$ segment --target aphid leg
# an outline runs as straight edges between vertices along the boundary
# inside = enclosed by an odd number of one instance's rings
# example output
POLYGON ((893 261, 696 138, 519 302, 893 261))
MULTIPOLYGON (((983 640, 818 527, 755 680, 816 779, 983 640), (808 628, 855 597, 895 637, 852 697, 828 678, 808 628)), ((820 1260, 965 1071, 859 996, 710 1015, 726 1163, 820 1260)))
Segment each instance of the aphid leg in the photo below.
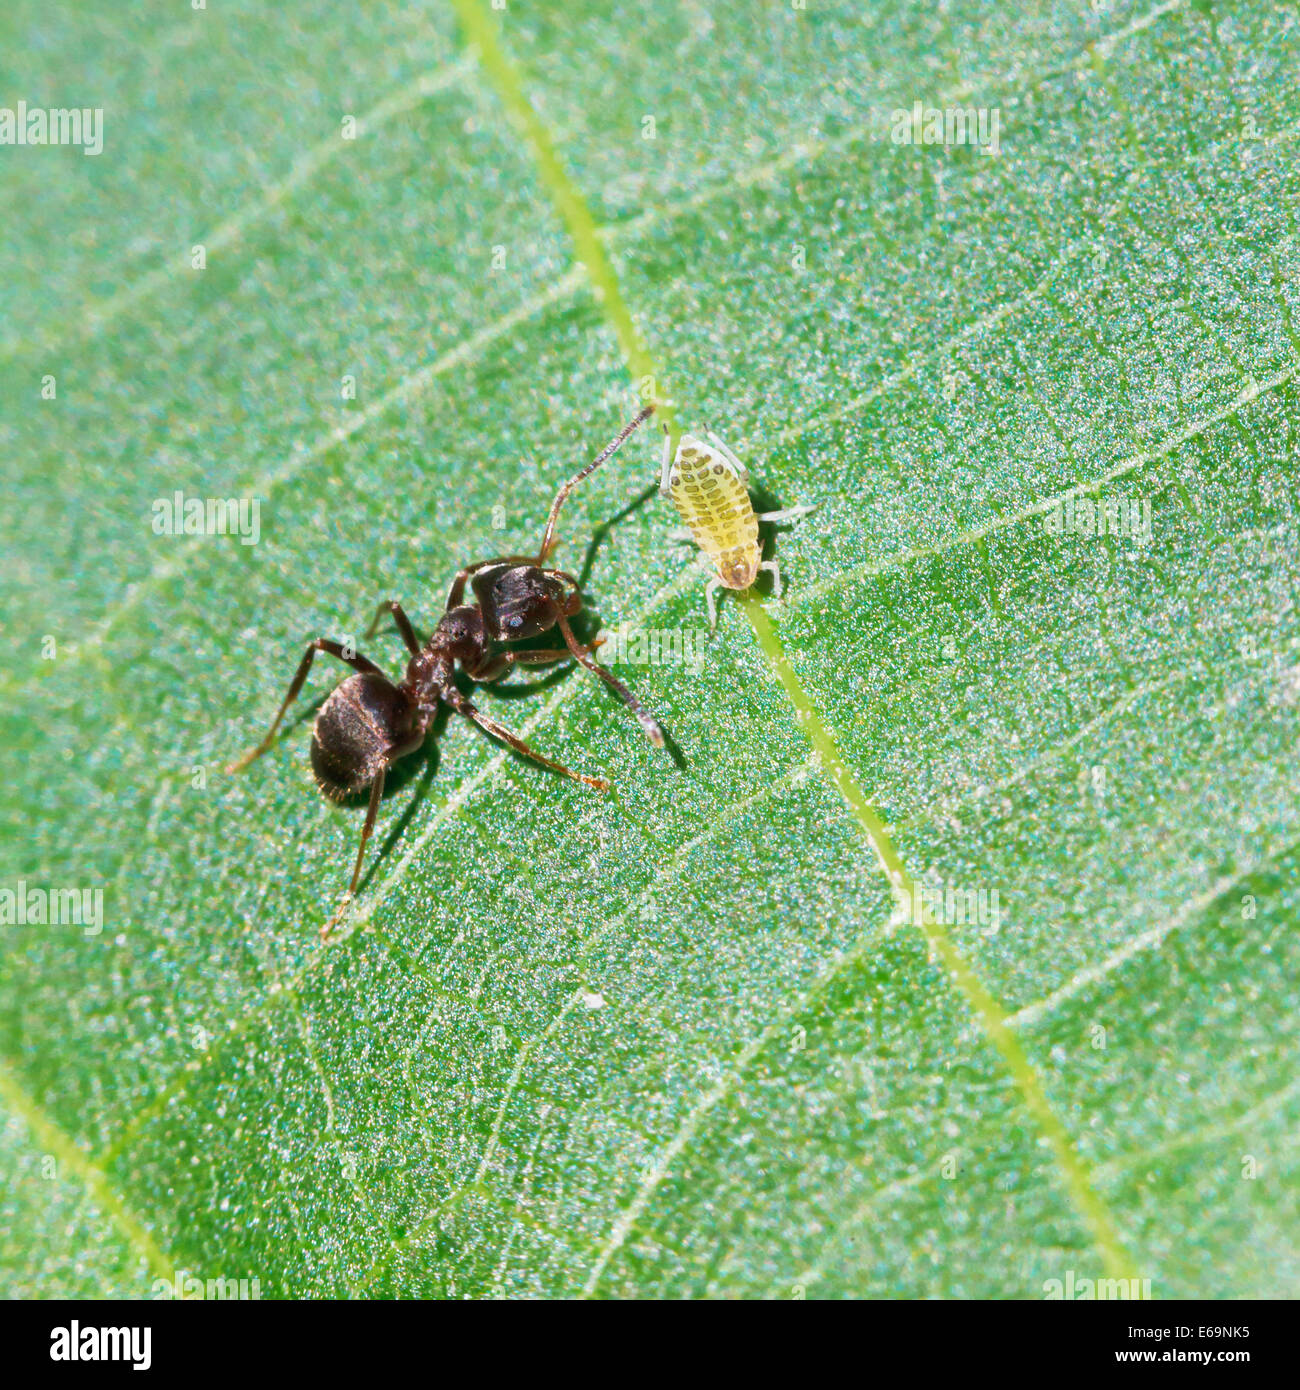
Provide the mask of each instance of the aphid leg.
POLYGON ((421 647, 408 618, 398 601, 387 600, 380 603, 370 624, 362 639, 367 641, 373 636, 384 613, 391 613, 396 627, 409 651, 414 655, 420 653, 421 647))
POLYGON ((816 510, 817 504, 804 504, 770 512, 756 514, 756 519, 762 522, 776 522, 796 519, 816 510))
POLYGON ((760 562, 758 569, 773 574, 773 597, 780 599, 783 585, 778 562, 774 559, 760 562))
POLYGON ((308 645, 287 693, 266 735, 261 742, 248 753, 226 766, 225 771, 229 773, 240 771, 264 752, 269 747, 280 724, 289 706, 298 695, 312 666, 316 652, 322 651, 345 662, 361 673, 383 674, 379 667, 353 650, 349 655, 343 645, 330 639, 318 638, 308 645))
POLYGON ((601 452, 598 456, 562 485, 553 502, 544 533, 541 547, 536 562, 539 566, 545 564, 548 555, 554 546, 554 533, 561 507, 572 488, 612 456, 637 427, 654 412, 656 405, 652 402, 640 411, 601 452))
POLYGON ((477 708, 453 686, 449 688, 444 697, 454 710, 478 725, 490 734, 524 756, 565 776, 601 791, 607 791, 610 785, 603 779, 578 773, 538 752, 523 740, 477 708))
POLYGON ((661 474, 659 488, 660 495, 667 499, 671 497, 670 479, 673 457, 671 446, 671 438, 665 425, 664 434, 664 444, 661 467, 661 474))
POLYGON ((385 782, 386 767, 381 766, 372 784, 366 819, 362 830, 361 839, 350 884, 338 907, 321 929, 321 937, 327 937, 345 913, 353 898, 361 873, 367 843, 375 824, 385 782))
POLYGON ((728 460, 737 470, 744 485, 748 486, 749 482, 748 470, 729 447, 710 429, 706 428, 705 433, 710 441, 728 460))
POLYGON ((588 649, 578 642, 565 616, 560 616, 557 621, 569 649, 577 661, 588 670, 600 677, 616 691, 632 711, 649 741, 657 747, 664 747, 664 734, 658 723, 627 686, 604 667, 588 655, 588 649))
POLYGON ((715 575, 708 580, 704 590, 709 619, 710 632, 716 632, 718 621, 718 614, 715 594, 724 587, 721 579, 715 575))

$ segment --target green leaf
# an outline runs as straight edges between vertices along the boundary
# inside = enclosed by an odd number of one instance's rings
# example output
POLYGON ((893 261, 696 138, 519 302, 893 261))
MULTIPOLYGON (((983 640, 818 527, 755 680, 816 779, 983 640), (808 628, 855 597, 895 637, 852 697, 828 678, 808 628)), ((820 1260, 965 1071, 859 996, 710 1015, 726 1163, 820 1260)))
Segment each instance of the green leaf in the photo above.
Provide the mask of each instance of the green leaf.
MULTIPOLYGON (((1057 1279, 1139 1278, 1154 1297, 1276 1295, 1296 1286, 1300 610, 1297 606, 1297 26, 1272 7, 883 5, 492 9, 482 0, 424 11, 236 4, 116 16, 112 32, 75 6, 20 0, 5 17, 6 100, 104 108, 104 150, 4 146, 0 167, 17 219, 2 251, 6 649, 3 889, 103 890, 103 926, 5 924, 0 1088, 7 1295, 147 1295, 159 1280, 257 1278, 262 1295, 1043 1296, 1057 1279), (238 777, 220 770, 262 734, 310 637, 360 637, 378 599, 397 598, 427 632, 461 563, 536 546, 553 491, 633 414, 640 389, 658 392, 676 429, 716 429, 747 463, 762 500, 817 509, 773 536, 786 595, 726 596, 710 636, 698 569, 656 494, 658 431, 647 428, 573 494, 561 523, 562 563, 582 566, 600 624, 699 642, 699 662, 627 662, 615 668, 666 724, 681 756, 651 748, 613 695, 579 670, 516 678, 475 698, 547 754, 615 783, 604 798, 522 760, 459 719, 393 777, 346 928, 320 941, 349 873, 364 811, 320 799, 306 760, 310 714, 338 677, 322 658, 276 746, 238 777), (260 500, 260 539, 154 535, 153 503, 174 495, 260 500), (915 104, 999 112, 999 150, 897 142, 915 104)), ((402 644, 386 630, 362 649, 396 673, 402 644)))

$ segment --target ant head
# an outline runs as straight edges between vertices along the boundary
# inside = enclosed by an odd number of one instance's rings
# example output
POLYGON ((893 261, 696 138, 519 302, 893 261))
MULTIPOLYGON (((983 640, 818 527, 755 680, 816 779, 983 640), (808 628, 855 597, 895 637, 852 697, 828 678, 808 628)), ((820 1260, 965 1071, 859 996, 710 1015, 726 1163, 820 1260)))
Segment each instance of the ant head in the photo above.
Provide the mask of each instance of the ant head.
POLYGON ((515 641, 533 637, 554 627, 560 616, 568 617, 579 611, 582 605, 575 580, 559 571, 548 571, 535 566, 516 566, 504 570, 495 578, 484 611, 497 641, 515 641))
POLYGON ((440 621, 439 628, 452 658, 470 664, 486 650, 487 638, 482 615, 477 607, 470 605, 461 605, 447 610, 440 621))

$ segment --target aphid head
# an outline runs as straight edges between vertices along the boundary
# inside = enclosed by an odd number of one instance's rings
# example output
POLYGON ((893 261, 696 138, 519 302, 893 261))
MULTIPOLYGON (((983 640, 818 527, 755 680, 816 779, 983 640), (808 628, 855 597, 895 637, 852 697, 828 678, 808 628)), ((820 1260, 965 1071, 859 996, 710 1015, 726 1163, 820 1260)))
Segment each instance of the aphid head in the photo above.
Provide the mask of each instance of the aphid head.
POLYGON ((757 576, 757 566, 751 559, 741 556, 728 556, 721 557, 717 565, 717 573, 725 587, 732 590, 743 591, 751 587, 757 576))
POLYGON ((576 590, 561 579, 534 566, 516 566, 504 570, 494 579, 484 610, 497 641, 515 641, 533 637, 554 627, 560 616, 570 616, 581 609, 581 600, 576 590))

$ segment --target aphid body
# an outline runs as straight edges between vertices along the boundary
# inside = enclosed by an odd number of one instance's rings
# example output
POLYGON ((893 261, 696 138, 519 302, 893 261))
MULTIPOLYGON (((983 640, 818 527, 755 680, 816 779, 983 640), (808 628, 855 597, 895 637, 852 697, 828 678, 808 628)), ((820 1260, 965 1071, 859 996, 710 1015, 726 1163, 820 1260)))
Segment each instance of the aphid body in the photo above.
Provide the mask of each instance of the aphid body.
POLYGON ((741 469, 716 448, 692 435, 682 435, 668 475, 668 494, 682 520, 712 564, 723 587, 739 591, 749 589, 757 577, 761 560, 758 522, 741 469))
POLYGON ((716 591, 721 588, 744 592, 753 585, 760 571, 771 572, 777 593, 782 585, 776 560, 763 561, 759 538, 759 522, 793 519, 813 509, 808 505, 757 515, 748 492, 748 471, 731 450, 709 430, 708 441, 683 433, 674 452, 666 435, 660 483, 660 494, 672 502, 691 537, 707 557, 715 572, 704 589, 712 628, 717 626, 716 591))

